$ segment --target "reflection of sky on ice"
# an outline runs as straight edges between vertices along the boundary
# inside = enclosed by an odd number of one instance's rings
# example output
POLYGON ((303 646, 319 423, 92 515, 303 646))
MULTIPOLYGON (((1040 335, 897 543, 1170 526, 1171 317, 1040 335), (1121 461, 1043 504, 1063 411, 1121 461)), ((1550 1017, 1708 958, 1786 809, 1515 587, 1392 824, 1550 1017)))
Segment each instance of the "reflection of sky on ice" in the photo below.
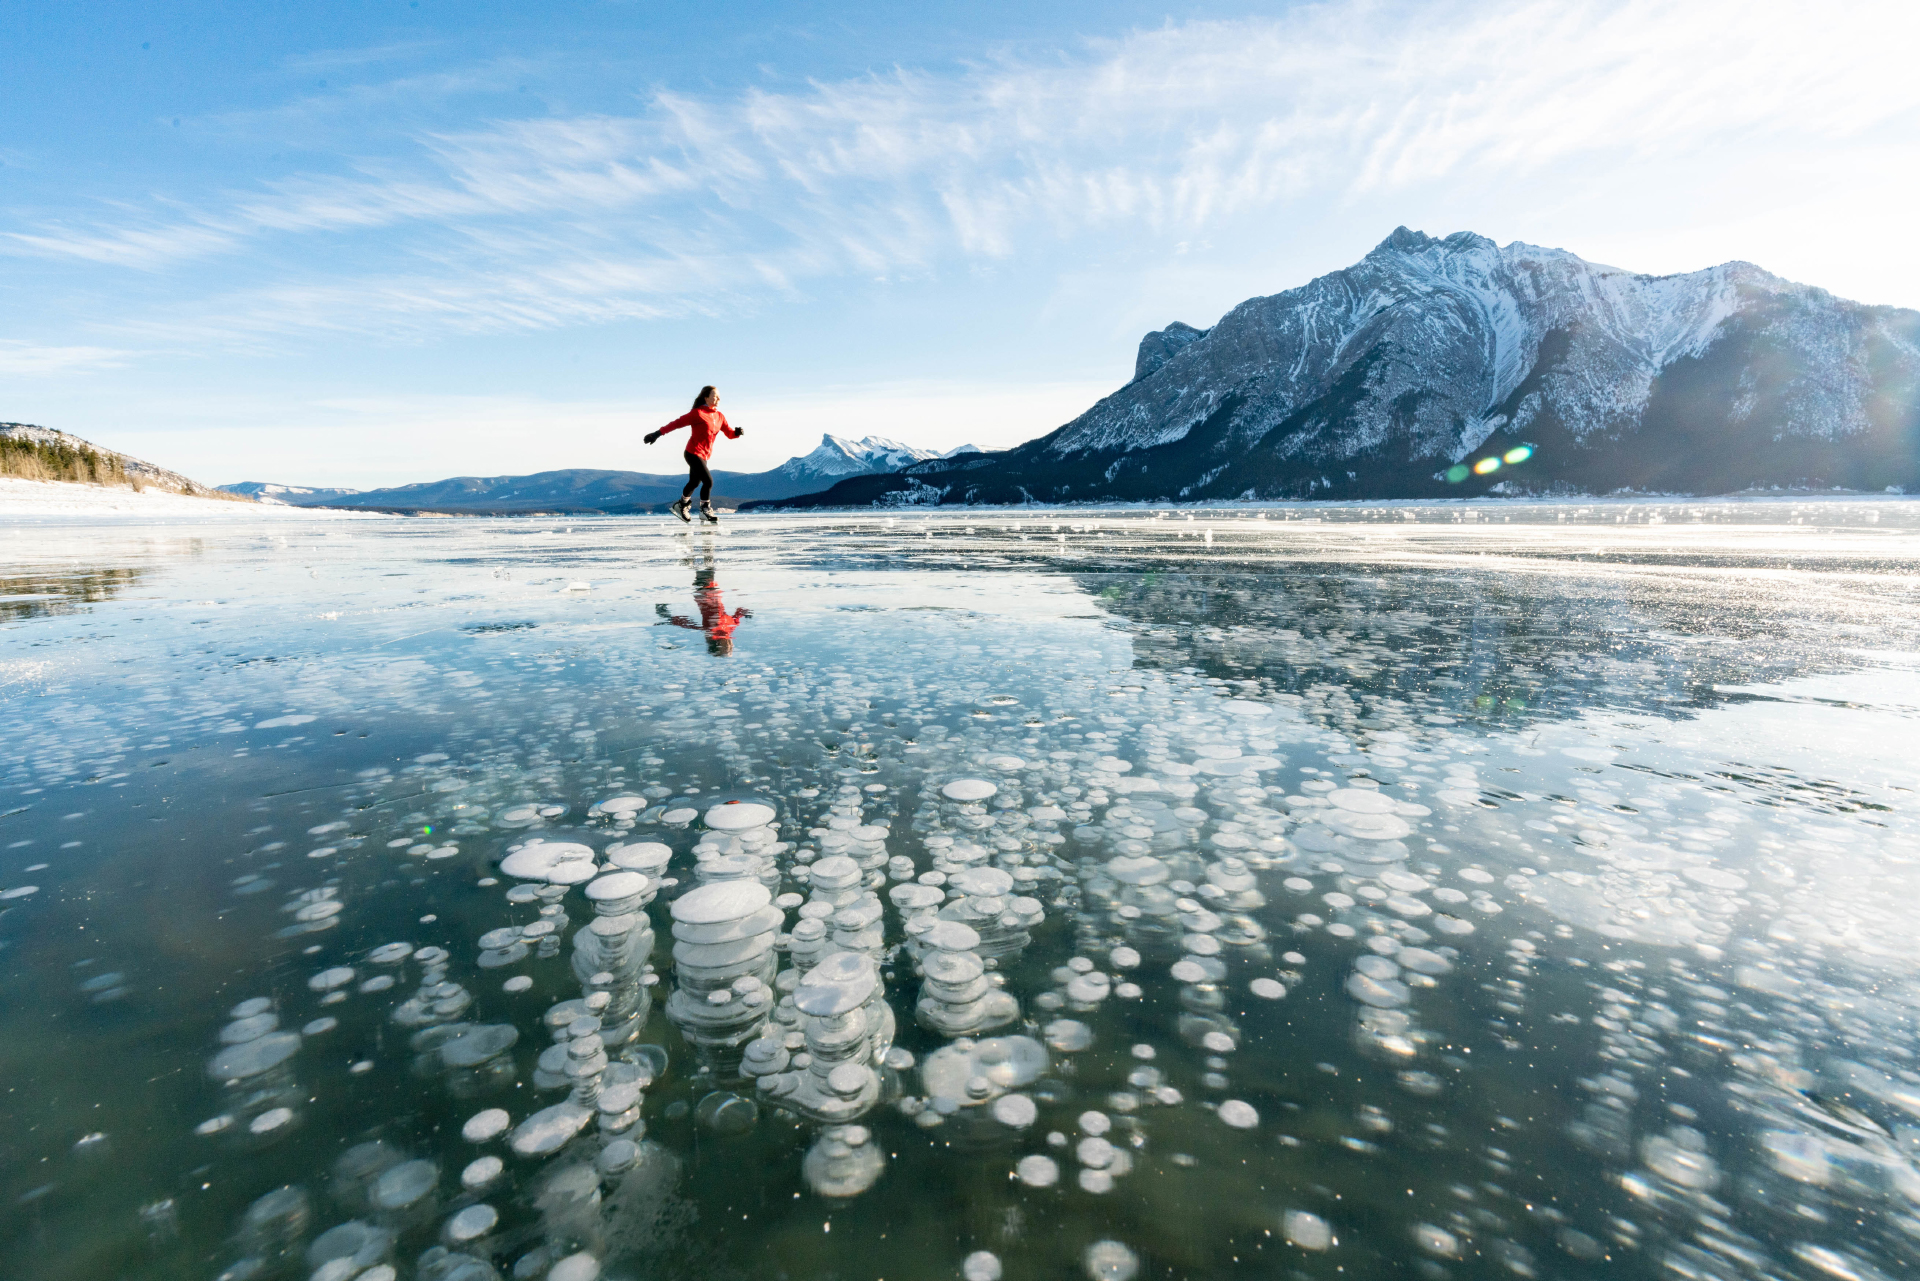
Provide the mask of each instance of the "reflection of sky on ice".
POLYGON ((629 520, 323 522, 238 531, 46 524, 8 536, 19 570, 1 582, 0 962, 9 1084, 4 1191, 36 1276, 162 1273, 424 1277, 789 1274, 1265 1274, 1903 1276, 1920 1261, 1920 1088, 1913 1048, 1915 948, 1914 523, 1904 503, 1771 503, 1315 508, 1160 516, 1148 511, 739 519, 715 535, 629 520))

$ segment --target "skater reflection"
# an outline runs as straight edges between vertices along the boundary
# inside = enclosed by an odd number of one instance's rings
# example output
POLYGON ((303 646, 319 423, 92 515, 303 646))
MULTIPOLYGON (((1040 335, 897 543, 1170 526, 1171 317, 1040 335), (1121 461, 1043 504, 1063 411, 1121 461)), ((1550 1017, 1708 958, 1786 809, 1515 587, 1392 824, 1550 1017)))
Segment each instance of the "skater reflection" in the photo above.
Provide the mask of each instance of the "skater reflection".
POLYGON ((694 597, 700 613, 698 621, 677 614, 666 620, 673 625, 703 632, 706 638, 709 652, 716 656, 730 656, 733 650, 732 635, 742 621, 751 616, 751 611, 743 607, 730 614, 726 611, 720 586, 716 580, 716 568, 710 559, 708 563, 696 570, 694 581, 694 597))

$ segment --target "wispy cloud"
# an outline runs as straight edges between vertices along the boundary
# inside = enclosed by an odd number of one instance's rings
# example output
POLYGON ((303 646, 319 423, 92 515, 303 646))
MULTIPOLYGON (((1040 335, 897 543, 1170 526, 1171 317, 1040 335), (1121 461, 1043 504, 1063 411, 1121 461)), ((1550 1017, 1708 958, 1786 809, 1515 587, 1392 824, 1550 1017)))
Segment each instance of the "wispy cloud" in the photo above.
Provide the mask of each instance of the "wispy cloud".
POLYGON ((0 339, 0 374, 25 376, 64 373, 81 370, 120 367, 136 353, 94 346, 51 346, 22 341, 0 339))
POLYGON ((307 52, 282 59, 280 66, 288 70, 310 73, 352 69, 415 58, 436 48, 443 47, 445 41, 415 40, 380 45, 307 52))
POLYGON ((540 328, 609 319, 715 313, 835 278, 883 277, 1000 260, 1086 234, 1176 239, 1258 230, 1280 210, 1366 201, 1432 184, 1507 183, 1564 173, 1569 198, 1630 180, 1634 170, 1726 164, 1730 156, 1808 157, 1920 126, 1920 79, 1911 75, 1907 53, 1920 42, 1920 8, 1906 4, 1634 0, 1628 3, 1387 3, 1347 0, 1269 20, 1172 26, 1091 44, 1046 62, 1000 59, 943 75, 911 71, 717 100, 660 92, 638 113, 523 120, 382 139, 344 174, 306 176, 202 203, 190 216, 157 208, 142 220, 8 231, 12 251, 162 271, 186 261, 256 253, 296 262, 272 284, 225 292, 169 314, 168 327, 209 336, 334 329, 399 334, 540 328))

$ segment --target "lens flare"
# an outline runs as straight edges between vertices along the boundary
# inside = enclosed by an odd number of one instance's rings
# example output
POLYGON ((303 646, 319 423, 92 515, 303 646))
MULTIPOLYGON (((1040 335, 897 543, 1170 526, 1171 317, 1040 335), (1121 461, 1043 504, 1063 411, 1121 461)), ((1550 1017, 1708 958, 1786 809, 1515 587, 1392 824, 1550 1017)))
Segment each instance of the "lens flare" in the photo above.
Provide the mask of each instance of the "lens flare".
POLYGON ((1448 483, 1458 483, 1466 479, 1470 472, 1470 468, 1464 464, 1455 464, 1446 471, 1445 478, 1448 483))
POLYGON ((1521 445, 1509 450, 1502 457, 1504 462, 1509 465, 1521 463, 1530 458, 1534 451, 1530 446, 1521 445))
POLYGON ((1498 470, 1501 466, 1501 460, 1497 457, 1488 457, 1480 460, 1473 466, 1474 473, 1480 475, 1486 475, 1498 470))

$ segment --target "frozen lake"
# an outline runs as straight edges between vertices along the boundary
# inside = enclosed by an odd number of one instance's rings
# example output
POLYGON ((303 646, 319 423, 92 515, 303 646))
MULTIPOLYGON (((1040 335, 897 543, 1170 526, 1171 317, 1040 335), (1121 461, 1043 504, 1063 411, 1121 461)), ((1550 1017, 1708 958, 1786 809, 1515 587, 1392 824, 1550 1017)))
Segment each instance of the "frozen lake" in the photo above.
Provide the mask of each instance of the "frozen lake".
POLYGON ((1742 502, 1422 505, 734 518, 713 532, 652 518, 474 520, 11 517, 0 535, 0 1252, 8 1277, 461 1281, 626 1278, 1898 1278, 1920 1273, 1920 503, 1785 499, 1742 502))

